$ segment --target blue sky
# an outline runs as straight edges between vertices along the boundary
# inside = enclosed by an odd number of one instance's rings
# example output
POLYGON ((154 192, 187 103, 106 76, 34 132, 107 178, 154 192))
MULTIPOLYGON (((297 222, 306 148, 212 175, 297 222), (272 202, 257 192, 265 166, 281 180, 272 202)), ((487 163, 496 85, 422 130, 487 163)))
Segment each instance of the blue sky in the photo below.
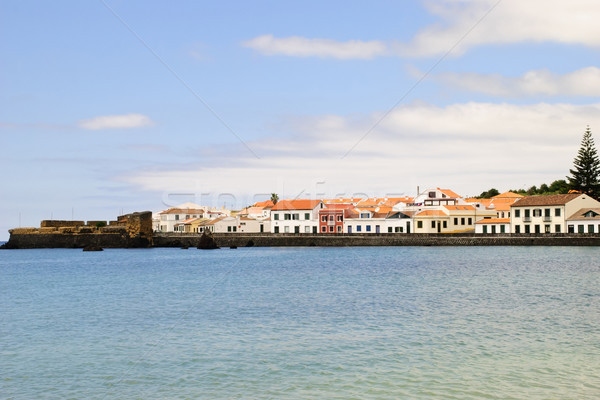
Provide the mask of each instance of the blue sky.
POLYGON ((110 219, 122 211, 159 210, 188 200, 214 205, 243 206, 277 191, 281 197, 414 194, 417 187, 448 187, 463 195, 474 195, 493 187, 504 190, 548 183, 567 175, 587 124, 595 134, 600 127, 600 2, 589 0, 558 1, 470 0, 344 2, 220 2, 72 1, 0 1, 0 133, 2 140, 0 207, 0 240, 6 239, 9 227, 38 225, 40 219, 110 219))

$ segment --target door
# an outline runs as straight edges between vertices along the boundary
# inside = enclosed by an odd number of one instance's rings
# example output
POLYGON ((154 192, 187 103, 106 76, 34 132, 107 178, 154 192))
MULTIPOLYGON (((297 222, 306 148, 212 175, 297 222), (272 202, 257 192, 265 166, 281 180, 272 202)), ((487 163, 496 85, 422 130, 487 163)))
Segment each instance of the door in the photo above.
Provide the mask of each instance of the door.
POLYGON ((407 221, 406 228, 406 233, 409 234, 411 233, 411 225, 410 221, 407 221))
POLYGON ((264 226, 262 223, 260 226, 260 233, 263 233, 264 231, 264 226))
POLYGON ((441 224, 438 220, 437 227, 437 233, 441 233, 441 224))
POLYGON ((378 225, 376 225, 376 233, 379 234, 380 232, 380 226, 378 225))
POLYGON ((300 234, 300 226, 295 226, 294 229, 294 233, 298 234, 299 232, 300 234))
POLYGON ((352 227, 350 224, 348 227, 348 233, 351 234, 352 232, 352 227))

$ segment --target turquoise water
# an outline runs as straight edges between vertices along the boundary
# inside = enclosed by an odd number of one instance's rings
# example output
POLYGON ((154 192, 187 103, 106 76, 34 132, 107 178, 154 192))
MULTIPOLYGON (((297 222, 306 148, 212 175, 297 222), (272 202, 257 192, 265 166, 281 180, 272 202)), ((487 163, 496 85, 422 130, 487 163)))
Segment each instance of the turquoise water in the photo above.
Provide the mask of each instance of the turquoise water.
POLYGON ((600 250, 596 248, 399 247, 395 248, 247 248, 208 251, 171 249, 83 251, 66 249, 0 251, 0 399, 520 399, 600 399, 600 250))

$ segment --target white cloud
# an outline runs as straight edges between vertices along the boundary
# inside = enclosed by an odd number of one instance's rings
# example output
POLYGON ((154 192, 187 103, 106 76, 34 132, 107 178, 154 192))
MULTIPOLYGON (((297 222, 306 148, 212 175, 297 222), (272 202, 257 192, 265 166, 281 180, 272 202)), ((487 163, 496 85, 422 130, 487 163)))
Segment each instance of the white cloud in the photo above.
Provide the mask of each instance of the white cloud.
POLYGON ((244 42, 244 46, 255 50, 266 55, 283 55, 297 57, 314 57, 344 59, 371 59, 377 56, 386 55, 388 51, 387 46, 383 43, 379 41, 370 41, 352 40, 343 42, 327 39, 313 39, 296 36, 284 38, 276 38, 272 35, 263 35, 244 42))
POLYGON ((395 110, 346 157, 342 158, 384 113, 379 112, 368 115, 348 117, 332 115, 306 119, 300 127, 293 120, 288 127, 289 138, 270 138, 248 143, 262 158, 257 159, 242 150, 210 160, 210 164, 194 166, 174 166, 168 170, 141 171, 123 179, 147 190, 170 192, 201 192, 246 194, 267 193, 284 188, 286 195, 295 195, 302 191, 315 194, 317 182, 326 182, 320 188, 329 194, 362 192, 371 194, 412 193, 416 186, 448 186, 463 194, 477 194, 493 186, 503 190, 563 179, 571 166, 586 125, 600 128, 600 103, 587 105, 551 104, 544 103, 526 106, 485 103, 465 103, 441 107, 425 104, 406 105, 395 110))
POLYGON ((500 0, 437 0, 427 2, 426 6, 431 13, 438 16, 443 22, 431 25, 418 32, 410 43, 398 45, 397 51, 402 55, 416 57, 440 55, 446 53, 466 34, 454 50, 454 54, 460 54, 475 46, 490 44, 506 44, 524 42, 551 42, 569 44, 578 44, 593 47, 600 47, 600 25, 597 20, 600 13, 600 3, 596 0, 500 0))
POLYGON ((94 118, 78 121, 77 125, 81 128, 89 130, 114 129, 135 128, 149 126, 153 126, 154 122, 149 117, 142 114, 133 114, 118 115, 100 116, 94 118))
POLYGON ((429 12, 438 18, 436 22, 418 31, 410 42, 385 42, 376 40, 368 41, 354 40, 343 42, 321 38, 308 38, 297 36, 277 38, 272 35, 263 35, 244 42, 243 45, 266 55, 284 55, 298 57, 315 57, 345 59, 371 59, 379 56, 426 57, 439 56, 451 50, 453 55, 459 55, 476 46, 520 43, 524 42, 535 43, 547 42, 600 47, 600 25, 597 20, 600 13, 600 2, 596 0, 452 0, 430 0, 424 3, 429 12))
POLYGON ((507 77, 497 74, 457 73, 441 73, 434 78, 453 87, 495 96, 518 97, 542 95, 547 96, 567 95, 580 96, 600 96, 600 68, 594 67, 588 67, 565 74, 555 74, 546 69, 529 71, 519 77, 507 77))

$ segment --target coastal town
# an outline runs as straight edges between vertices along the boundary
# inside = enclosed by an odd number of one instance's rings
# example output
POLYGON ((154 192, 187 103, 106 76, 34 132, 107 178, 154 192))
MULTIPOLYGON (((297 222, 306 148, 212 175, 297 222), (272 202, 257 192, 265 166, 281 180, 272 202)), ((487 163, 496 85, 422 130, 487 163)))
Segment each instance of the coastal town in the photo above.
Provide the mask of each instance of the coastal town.
POLYGON ((472 233, 482 235, 525 234, 600 234, 600 202, 586 194, 579 193, 559 194, 540 196, 525 196, 512 192, 501 193, 488 199, 478 198, 465 198, 451 190, 436 187, 422 191, 415 197, 308 199, 277 199, 262 201, 238 211, 186 203, 153 214, 153 231, 157 233, 201 234, 205 232, 234 234, 239 233, 261 233, 303 235, 378 234, 465 234, 472 233))

